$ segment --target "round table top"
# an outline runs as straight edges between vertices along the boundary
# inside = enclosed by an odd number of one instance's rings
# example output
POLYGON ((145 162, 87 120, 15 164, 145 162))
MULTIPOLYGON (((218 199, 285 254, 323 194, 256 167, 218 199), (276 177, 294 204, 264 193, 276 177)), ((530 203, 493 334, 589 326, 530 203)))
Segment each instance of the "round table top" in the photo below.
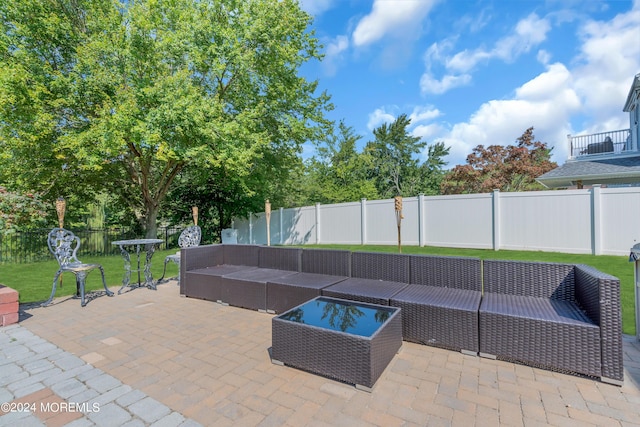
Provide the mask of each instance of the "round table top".
POLYGON ((161 243, 164 241, 161 239, 126 239, 124 240, 113 241, 111 245, 117 245, 121 246, 126 245, 131 245, 152 244, 156 244, 161 243))

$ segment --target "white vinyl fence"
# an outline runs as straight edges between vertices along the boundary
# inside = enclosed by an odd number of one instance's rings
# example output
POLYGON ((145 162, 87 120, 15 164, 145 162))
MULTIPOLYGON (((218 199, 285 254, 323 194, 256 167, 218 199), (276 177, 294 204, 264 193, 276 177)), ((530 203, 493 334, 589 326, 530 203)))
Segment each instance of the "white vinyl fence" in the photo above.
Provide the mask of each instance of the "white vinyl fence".
MULTIPOLYGON (((602 188, 597 186, 592 189, 503 193, 478 194, 443 196, 421 196, 403 199, 402 241, 403 245, 522 250, 615 255, 628 255, 631 247, 640 241, 640 188, 602 188)), ((364 199, 358 202, 273 210, 270 222, 271 244, 397 244, 397 230, 393 199, 371 201, 364 199)), ((238 243, 267 244, 266 219, 264 212, 250 215, 249 219, 235 219, 234 226, 238 234, 238 243)))

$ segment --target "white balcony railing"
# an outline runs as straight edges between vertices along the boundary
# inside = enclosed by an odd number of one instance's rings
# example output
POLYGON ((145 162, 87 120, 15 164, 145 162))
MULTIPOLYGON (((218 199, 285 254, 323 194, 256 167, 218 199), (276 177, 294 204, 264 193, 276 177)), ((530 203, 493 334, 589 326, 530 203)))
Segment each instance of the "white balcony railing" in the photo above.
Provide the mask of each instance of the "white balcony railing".
POLYGON ((632 146, 630 129, 629 129, 585 135, 567 136, 570 148, 569 157, 573 159, 589 156, 596 156, 624 154, 637 151, 637 147, 632 146))

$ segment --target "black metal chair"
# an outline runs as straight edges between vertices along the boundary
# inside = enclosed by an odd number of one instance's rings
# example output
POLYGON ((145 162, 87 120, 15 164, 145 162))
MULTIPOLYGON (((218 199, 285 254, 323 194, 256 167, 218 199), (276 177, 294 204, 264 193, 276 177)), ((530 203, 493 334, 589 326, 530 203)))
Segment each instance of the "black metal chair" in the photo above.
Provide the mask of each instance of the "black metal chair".
MULTIPOLYGON (((196 246, 199 246, 201 239, 201 229, 198 225, 194 225, 188 227, 182 231, 180 235, 178 240, 178 244, 181 249, 184 248, 196 246)), ((158 283, 164 279, 166 272, 166 267, 168 262, 171 261, 178 265, 179 268, 180 262, 180 250, 175 254, 166 256, 164 263, 164 267, 162 277, 158 278, 158 283)), ((178 274, 178 285, 180 282, 180 278, 178 274)))
POLYGON ((59 264, 59 268, 55 274, 53 282, 52 292, 49 298, 42 306, 49 305, 54 297, 60 275, 65 272, 70 272, 74 274, 76 278, 76 296, 80 296, 81 300, 81 306, 85 306, 87 302, 85 300, 85 283, 87 275, 94 269, 99 269, 101 273, 104 288, 108 296, 113 296, 113 292, 108 289, 106 284, 103 267, 99 264, 90 264, 82 263, 77 257, 77 252, 80 246, 80 239, 72 232, 63 228, 55 228, 50 231, 47 242, 49 249, 59 264))

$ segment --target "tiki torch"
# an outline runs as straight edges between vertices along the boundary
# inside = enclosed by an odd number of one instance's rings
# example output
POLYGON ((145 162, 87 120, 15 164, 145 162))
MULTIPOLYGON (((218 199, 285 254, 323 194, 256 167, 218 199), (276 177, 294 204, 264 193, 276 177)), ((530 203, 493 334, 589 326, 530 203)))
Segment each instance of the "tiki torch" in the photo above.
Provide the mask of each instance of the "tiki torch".
POLYGON ((198 208, 197 206, 193 206, 192 209, 192 214, 195 227, 196 226, 198 225, 198 208))
POLYGON ((268 199, 265 202, 265 214, 266 218, 267 234, 267 246, 270 246, 270 228, 271 208, 271 204, 268 199))
POLYGON ((394 196, 394 204, 397 226, 398 249, 400 253, 402 252, 401 241, 401 221, 404 217, 402 213, 402 196, 394 196))
POLYGON ((64 219, 66 208, 66 202, 63 197, 60 197, 56 200, 55 205, 59 223, 59 228, 63 228, 64 223, 64 219))

